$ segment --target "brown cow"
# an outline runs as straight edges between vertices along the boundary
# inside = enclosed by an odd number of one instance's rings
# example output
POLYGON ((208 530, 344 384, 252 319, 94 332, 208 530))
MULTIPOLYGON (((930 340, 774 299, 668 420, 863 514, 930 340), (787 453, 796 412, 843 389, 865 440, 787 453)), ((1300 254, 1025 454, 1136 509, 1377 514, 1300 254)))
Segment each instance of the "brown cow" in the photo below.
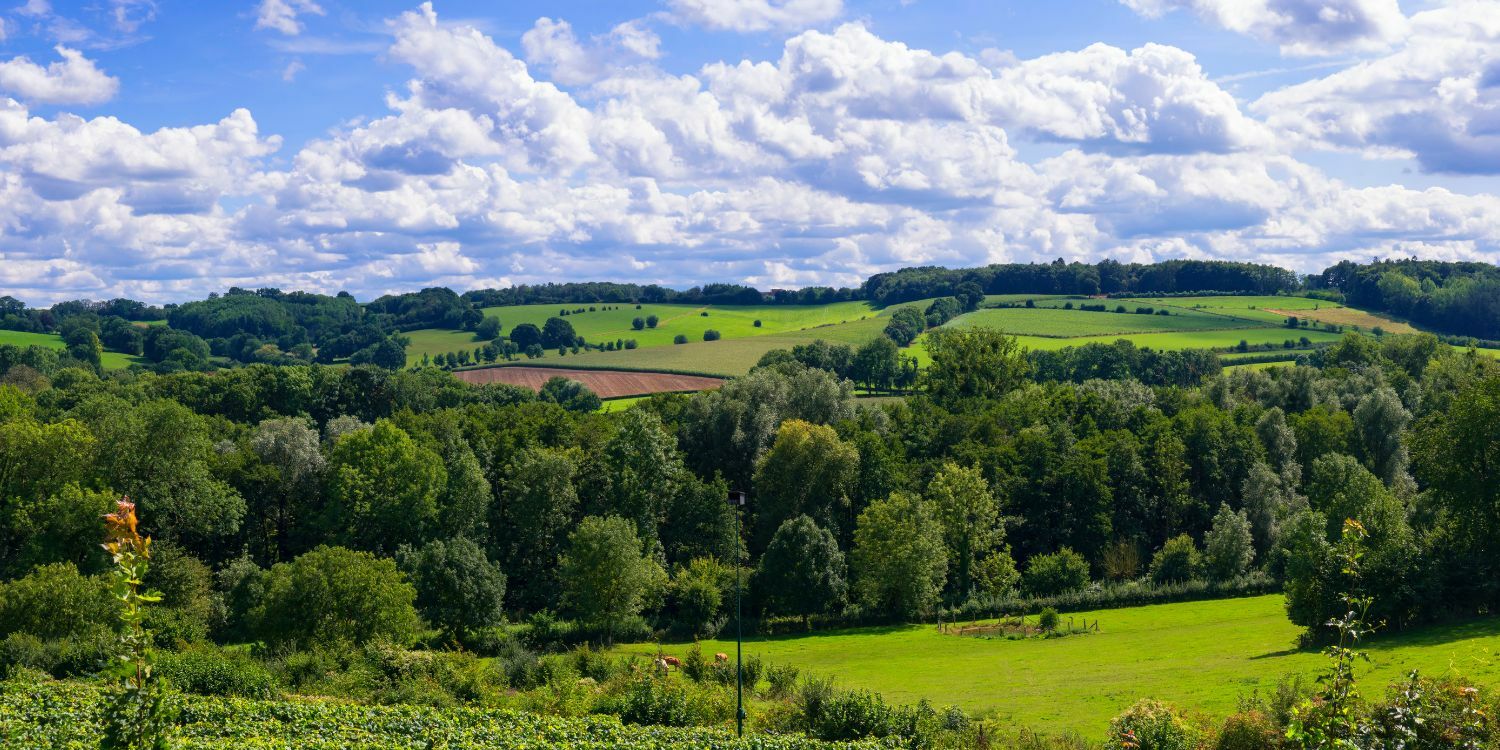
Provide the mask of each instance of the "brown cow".
POLYGON ((666 665, 672 667, 677 668, 681 668, 681 661, 677 657, 671 656, 666 656, 662 658, 666 665))
POLYGON ((715 661, 719 663, 727 662, 728 658, 728 654, 721 652, 715 654, 715 661))

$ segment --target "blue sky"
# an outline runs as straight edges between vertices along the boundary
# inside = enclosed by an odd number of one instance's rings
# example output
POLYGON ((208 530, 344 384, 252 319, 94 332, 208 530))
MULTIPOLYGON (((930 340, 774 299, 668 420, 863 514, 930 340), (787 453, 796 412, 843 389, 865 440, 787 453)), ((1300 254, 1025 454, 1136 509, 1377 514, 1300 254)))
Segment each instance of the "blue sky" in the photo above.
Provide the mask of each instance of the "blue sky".
POLYGON ((1500 243, 1500 0, 1069 0, 1041 3, 916 0, 664 0, 531 2, 272 0, 226 3, 173 0, 10 1, 0 12, 0 291, 35 303, 123 295, 170 302, 237 285, 351 291, 361 298, 434 284, 465 288, 558 280, 625 280, 683 285, 726 280, 767 287, 855 283, 871 273, 907 265, 1187 257, 1265 261, 1311 272, 1341 258, 1406 256, 1497 261, 1500 243))

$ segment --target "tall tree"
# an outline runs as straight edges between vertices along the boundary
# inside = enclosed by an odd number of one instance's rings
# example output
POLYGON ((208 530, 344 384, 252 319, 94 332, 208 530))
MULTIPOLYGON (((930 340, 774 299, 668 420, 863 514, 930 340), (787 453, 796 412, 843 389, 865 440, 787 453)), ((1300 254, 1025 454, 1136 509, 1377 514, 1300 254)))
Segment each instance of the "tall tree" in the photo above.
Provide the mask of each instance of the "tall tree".
POLYGON ((955 600, 961 602, 975 591, 975 574, 979 561, 993 553, 1003 541, 1003 531, 1000 525, 1000 506, 983 475, 977 468, 968 468, 945 462, 927 486, 927 497, 933 504, 942 527, 950 567, 948 579, 955 600))
POLYGON ((894 613, 904 617, 924 616, 937 604, 944 585, 948 564, 941 526, 929 504, 919 496, 899 491, 887 499, 875 501, 858 517, 851 556, 856 591, 861 602, 869 611, 894 613))
POLYGON ((834 536, 805 515, 800 515, 782 522, 761 558, 755 579, 756 590, 761 592, 767 604, 776 612, 801 616, 810 628, 811 616, 832 611, 842 603, 847 592, 845 560, 834 536))
POLYGON ((563 584, 563 597, 573 611, 584 620, 604 630, 606 644, 612 644, 615 632, 621 621, 639 614, 650 592, 649 587, 664 576, 653 560, 643 553, 641 542, 631 521, 617 517, 590 516, 583 519, 568 538, 568 549, 557 564, 563 584))

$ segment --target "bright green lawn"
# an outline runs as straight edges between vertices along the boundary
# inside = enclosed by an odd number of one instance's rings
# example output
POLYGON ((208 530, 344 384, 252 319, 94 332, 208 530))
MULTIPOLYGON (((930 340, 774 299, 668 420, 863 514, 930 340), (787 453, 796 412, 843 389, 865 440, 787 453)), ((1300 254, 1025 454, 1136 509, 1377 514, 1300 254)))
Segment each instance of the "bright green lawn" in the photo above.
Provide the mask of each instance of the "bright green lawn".
MULTIPOLYGON (((1088 619, 1101 621, 1101 633, 1046 640, 1015 641, 967 638, 942 634, 929 625, 870 628, 747 641, 744 651, 773 663, 790 663, 808 672, 833 676, 845 687, 869 688, 901 703, 927 698, 936 704, 949 704, 1012 725, 1030 727, 1052 734, 1073 731, 1097 740, 1105 731, 1110 718, 1141 697, 1154 697, 1220 717, 1234 711, 1238 698, 1255 690, 1270 691, 1281 676, 1292 673, 1313 674, 1326 663, 1321 653, 1294 650, 1299 629, 1287 620, 1279 594, 1252 598, 1162 605, 1082 613, 1088 619)), ((1412 668, 1433 675, 1455 672, 1483 684, 1500 684, 1500 616, 1465 624, 1383 636, 1371 645, 1372 664, 1358 670, 1367 694, 1377 694, 1412 668)), ((734 653, 732 640, 703 642, 703 651, 734 653)), ((621 648, 636 653, 655 653, 656 644, 637 644, 621 648)), ((687 647, 679 643, 665 647, 668 654, 683 656, 687 647)))
MULTIPOLYGON (((7 330, 0 330, 0 345, 11 345, 23 347, 35 345, 60 350, 66 348, 60 335, 54 334, 23 332, 7 330)), ((124 369, 132 364, 145 362, 142 358, 117 352, 104 351, 101 358, 101 364, 106 369, 124 369)))
POLYGON ((633 396, 602 401, 601 411, 606 413, 623 411, 628 409, 640 402, 651 397, 649 396, 633 396))
POLYGON ((1039 307, 1035 308, 1016 308, 982 309, 956 318, 946 325, 953 327, 978 327, 993 328, 1008 333, 1052 337, 1072 337, 1092 335, 1111 335, 1153 332, 1258 327, 1258 323, 1186 310, 1174 310, 1175 314, 1166 316, 1129 313, 1102 312, 1039 307))
POLYGON ((1126 304, 1138 303, 1187 309, 1196 311, 1222 314, 1262 322, 1283 322, 1286 316, 1266 311, 1270 309, 1288 311, 1342 308, 1341 304, 1322 300, 1291 296, 1219 296, 1155 298, 1147 296, 1139 298, 1120 301, 1126 304))

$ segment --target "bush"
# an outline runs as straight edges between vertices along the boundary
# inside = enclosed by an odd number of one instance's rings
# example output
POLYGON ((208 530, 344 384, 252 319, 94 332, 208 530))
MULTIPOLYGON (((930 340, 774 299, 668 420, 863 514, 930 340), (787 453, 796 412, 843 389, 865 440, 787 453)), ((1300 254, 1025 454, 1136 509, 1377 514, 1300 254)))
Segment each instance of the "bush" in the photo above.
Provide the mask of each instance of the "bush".
POLYGON ((687 336, 683 334, 678 334, 674 336, 673 341, 674 344, 686 344, 688 341, 687 336))
POLYGON ((1022 588, 1032 596, 1054 596, 1065 593, 1084 589, 1089 581, 1089 569, 1087 561, 1079 554, 1068 548, 1064 548, 1050 555, 1042 555, 1032 558, 1022 578, 1022 588))
POLYGON ((1214 750, 1273 750, 1282 746, 1282 731, 1266 714, 1252 710, 1233 714, 1227 718, 1214 745, 1214 750))
POLYGON ((762 321, 759 319, 757 319, 753 321, 753 327, 758 328, 762 327, 762 321))
POLYGON ((808 717, 809 735, 827 741, 844 741, 872 737, 883 737, 892 733, 893 712, 880 695, 866 690, 836 691, 830 689, 829 693, 819 704, 819 709, 815 715, 808 717))
POLYGON ((1040 612, 1038 616, 1038 623, 1041 629, 1045 632, 1050 633, 1056 630, 1060 621, 1060 616, 1057 610, 1051 607, 1047 607, 1040 612))
POLYGON ((714 329, 706 329, 703 334, 703 341, 718 341, 721 337, 720 332, 714 329))
POLYGON ((100 628, 111 628, 118 620, 107 585, 103 579, 82 576, 71 562, 40 565, 25 577, 0 585, 0 636, 18 632, 30 634, 44 640, 84 635, 100 628))
POLYGON ((94 675, 108 665, 115 650, 117 638, 113 632, 101 626, 96 626, 92 629, 62 638, 45 641, 31 634, 18 632, 10 634, 0 644, 0 675, 8 676, 27 671, 40 671, 58 678, 81 677, 94 675))
POLYGON ((157 672, 180 691, 202 695, 233 696, 262 699, 273 697, 277 691, 275 679, 267 669, 244 653, 226 651, 211 646, 191 648, 178 652, 164 652, 158 655, 157 672))
POLYGON ((420 620, 414 607, 415 591, 391 560, 380 559, 368 553, 336 547, 320 547, 289 562, 275 565, 268 575, 265 593, 250 614, 256 635, 272 647, 345 646, 381 639, 407 646, 415 641, 420 620))
POLYGON ((654 329, 657 327, 659 320, 658 316, 654 315, 648 315, 646 318, 646 324, 647 328, 654 329))
POLYGON ((644 318, 640 317, 635 317, 632 321, 632 328, 635 330, 643 330, 646 326, 646 322, 644 318))
POLYGON ((772 664, 767 667, 766 674, 768 685, 768 695, 775 699, 783 699, 792 695, 796 688, 799 671, 797 667, 787 664, 782 665, 772 664))
POLYGON ((1109 738, 1105 746, 1122 750, 1195 750, 1200 734, 1186 723, 1170 706, 1155 700, 1141 700, 1111 721, 1109 738))
POLYGON ((1205 538, 1204 563, 1210 577, 1217 581, 1228 580, 1244 574, 1254 559, 1254 548, 1250 524, 1244 510, 1234 513, 1225 503, 1214 518, 1212 527, 1205 538))
POLYGON ((1190 536, 1183 534, 1168 540, 1153 558, 1150 570, 1151 580, 1159 584, 1183 582, 1195 579, 1202 568, 1201 557, 1196 545, 1190 536))

